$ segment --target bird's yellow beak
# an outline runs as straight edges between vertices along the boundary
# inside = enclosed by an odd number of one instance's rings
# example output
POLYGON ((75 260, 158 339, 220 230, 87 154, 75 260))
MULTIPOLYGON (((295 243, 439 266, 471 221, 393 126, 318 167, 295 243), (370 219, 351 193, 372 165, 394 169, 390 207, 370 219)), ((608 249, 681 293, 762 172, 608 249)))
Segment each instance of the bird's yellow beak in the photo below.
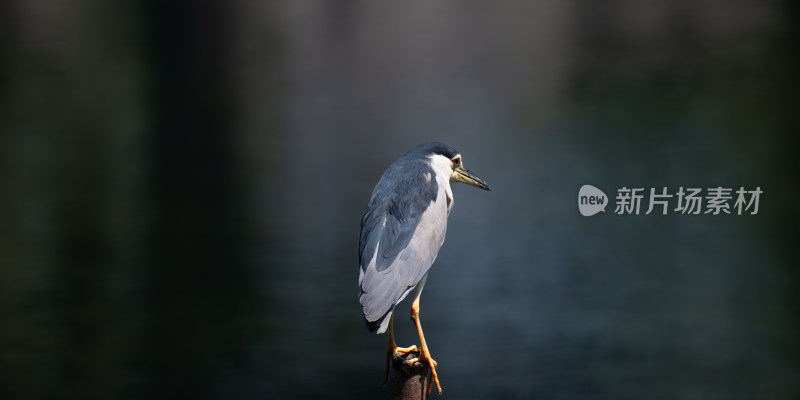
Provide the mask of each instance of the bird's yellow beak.
POLYGON ((454 169, 454 180, 489 191, 490 190, 484 181, 479 178, 466 169, 461 166, 459 166, 454 169))

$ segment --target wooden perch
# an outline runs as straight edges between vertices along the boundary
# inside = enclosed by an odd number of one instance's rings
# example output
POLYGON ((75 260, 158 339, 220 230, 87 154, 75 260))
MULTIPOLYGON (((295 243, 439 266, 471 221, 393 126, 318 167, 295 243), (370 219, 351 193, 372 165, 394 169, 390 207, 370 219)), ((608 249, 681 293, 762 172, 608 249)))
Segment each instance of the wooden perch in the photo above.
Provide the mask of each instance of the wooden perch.
POLYGON ((406 361, 419 356, 419 350, 413 351, 392 359, 388 385, 388 398, 394 400, 425 400, 430 371, 428 365, 416 361, 411 367, 406 361))

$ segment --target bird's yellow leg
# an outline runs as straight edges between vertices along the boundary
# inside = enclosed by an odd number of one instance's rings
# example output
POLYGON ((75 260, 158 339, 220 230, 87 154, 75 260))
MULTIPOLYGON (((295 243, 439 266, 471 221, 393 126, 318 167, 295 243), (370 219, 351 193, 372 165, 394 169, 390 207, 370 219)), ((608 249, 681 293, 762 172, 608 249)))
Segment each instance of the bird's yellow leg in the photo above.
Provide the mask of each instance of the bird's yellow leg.
POLYGON ((416 328, 420 343, 421 353, 419 357, 407 361, 408 365, 412 365, 417 361, 428 364, 430 368, 431 374, 427 390, 427 394, 429 395, 431 391, 434 382, 440 395, 442 391, 436 371, 437 363, 432 358, 428 349, 421 326, 419 319, 419 296, 415 296, 411 306, 411 318, 413 321, 416 328))
POLYGON ((388 381, 389 368, 390 358, 397 358, 398 354, 407 353, 417 350, 416 346, 412 345, 411 347, 402 348, 397 346, 394 339, 393 330, 393 321, 394 313, 389 317, 390 319, 388 327, 388 341, 386 355, 386 364, 384 384, 388 381))

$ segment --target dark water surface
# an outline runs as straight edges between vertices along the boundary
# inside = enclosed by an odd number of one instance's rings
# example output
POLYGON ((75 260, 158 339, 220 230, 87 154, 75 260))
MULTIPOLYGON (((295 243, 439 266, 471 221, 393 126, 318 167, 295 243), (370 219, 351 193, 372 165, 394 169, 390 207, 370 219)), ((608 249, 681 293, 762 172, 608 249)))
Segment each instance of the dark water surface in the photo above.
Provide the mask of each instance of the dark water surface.
MULTIPOLYGON (((425 287, 421 317, 446 398, 637 399, 795 399, 800 393, 796 185, 793 136, 798 126, 794 9, 775 2, 632 2, 408 2, 393 5, 346 1, 269 4, 120 3, 113 6, 80 1, 72 7, 15 2, 2 7, 0 60, 0 398, 380 398, 385 338, 366 332, 357 299, 357 249, 360 218, 375 182, 394 159, 421 142, 439 139, 461 150, 465 165, 492 186, 491 193, 458 184, 446 240, 425 287), (621 188, 719 187, 763 189, 758 215, 614 215, 614 195, 621 188), (589 218, 579 215, 575 199, 582 184, 596 185, 612 197, 606 212, 589 218)), ((416 343, 405 301, 396 320, 399 345, 416 343)))

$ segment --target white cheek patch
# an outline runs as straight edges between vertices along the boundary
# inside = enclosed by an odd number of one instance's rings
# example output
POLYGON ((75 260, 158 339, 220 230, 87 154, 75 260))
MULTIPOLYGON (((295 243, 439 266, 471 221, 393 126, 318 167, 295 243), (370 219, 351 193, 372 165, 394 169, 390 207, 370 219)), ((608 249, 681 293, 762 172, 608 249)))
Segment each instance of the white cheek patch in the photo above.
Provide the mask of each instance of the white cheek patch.
POLYGON ((447 177, 449 180, 453 175, 452 161, 446 157, 437 154, 429 157, 431 167, 434 171, 436 175, 439 179, 447 177))

